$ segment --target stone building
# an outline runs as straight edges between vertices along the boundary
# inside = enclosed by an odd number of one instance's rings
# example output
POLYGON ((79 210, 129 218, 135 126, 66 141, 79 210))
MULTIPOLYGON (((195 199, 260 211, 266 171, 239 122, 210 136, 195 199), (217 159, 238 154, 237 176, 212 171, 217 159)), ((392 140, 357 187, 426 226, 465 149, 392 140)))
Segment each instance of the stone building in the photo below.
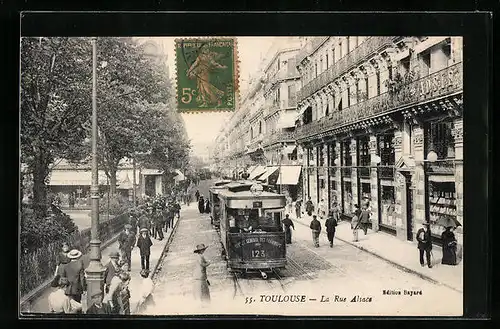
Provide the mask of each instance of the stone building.
MULTIPOLYGON (((383 230, 405 240, 413 240, 416 232, 422 222, 428 220, 436 237, 440 235, 443 226, 435 224, 438 218, 454 217, 463 225, 463 121, 462 37, 401 37, 386 36, 382 37, 310 37, 296 59, 301 78, 301 87, 297 94, 300 124, 296 132, 297 143, 303 151, 303 197, 310 196, 315 204, 323 197, 330 208, 337 201, 346 219, 354 212, 354 204, 369 204, 372 210, 372 227, 375 231, 383 230)), ((460 241, 462 232, 460 227, 456 232, 460 241)))

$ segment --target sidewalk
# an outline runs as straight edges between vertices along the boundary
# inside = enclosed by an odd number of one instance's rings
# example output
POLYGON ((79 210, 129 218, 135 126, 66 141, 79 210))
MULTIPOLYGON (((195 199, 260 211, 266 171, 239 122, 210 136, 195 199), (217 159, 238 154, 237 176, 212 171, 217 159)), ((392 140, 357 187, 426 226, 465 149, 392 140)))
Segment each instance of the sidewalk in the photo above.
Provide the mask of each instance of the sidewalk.
MULTIPOLYGON (((140 275, 141 267, 141 263, 139 251, 138 247, 133 247, 131 259, 131 278, 129 286, 131 297, 130 301, 132 314, 135 311, 138 299, 137 292, 139 290, 142 279, 140 275)), ((152 276, 158 264, 158 262, 173 231, 178 221, 175 217, 173 224, 173 228, 169 228, 162 241, 152 239, 153 245, 151 248, 150 265, 151 274, 152 276)), ((41 294, 32 301, 22 307, 22 313, 48 313, 48 297, 53 290, 49 285, 41 294)), ((109 261, 109 256, 111 252, 118 251, 118 242, 115 241, 101 251, 101 261, 104 267, 109 261)), ((87 308, 85 295, 81 302, 84 310, 87 308)), ((85 267, 88 265, 88 261, 83 258, 85 267)), ((183 212, 181 208, 181 218, 183 212)))
MULTIPOLYGON (((433 268, 422 267, 419 262, 416 242, 399 240, 391 235, 381 232, 375 232, 369 229, 366 237, 361 229, 359 232, 359 242, 352 242, 353 237, 350 222, 340 221, 336 230, 335 238, 384 260, 407 272, 412 273, 432 282, 443 285, 456 291, 463 293, 463 261, 459 264, 455 266, 441 265, 442 253, 442 249, 434 244, 432 252, 432 260, 433 268)), ((309 226, 310 222, 313 218, 305 214, 301 219, 296 219, 295 212, 289 216, 294 222, 309 226)), ((326 234, 324 227, 323 228, 325 219, 321 221, 322 228, 322 234, 326 234)))

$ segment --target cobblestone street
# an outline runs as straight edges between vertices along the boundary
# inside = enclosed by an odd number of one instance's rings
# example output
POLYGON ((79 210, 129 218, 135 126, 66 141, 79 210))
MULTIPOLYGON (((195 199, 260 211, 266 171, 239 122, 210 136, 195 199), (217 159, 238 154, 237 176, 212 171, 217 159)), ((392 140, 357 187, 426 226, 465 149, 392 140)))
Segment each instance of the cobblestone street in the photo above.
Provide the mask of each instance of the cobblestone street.
POLYGON ((155 293, 156 307, 146 313, 160 315, 195 314, 265 314, 285 315, 289 314, 312 315, 368 315, 393 314, 408 316, 425 313, 431 315, 456 315, 462 313, 462 294, 449 288, 426 281, 416 275, 405 272, 389 263, 346 243, 336 240, 333 248, 329 247, 325 236, 321 235, 319 248, 313 248, 309 227, 296 223, 293 233, 293 244, 287 246, 287 257, 288 263, 286 268, 264 280, 257 274, 240 275, 229 272, 221 256, 222 248, 217 232, 212 228, 207 214, 200 214, 193 204, 184 211, 172 243, 157 275, 155 293), (200 242, 210 246, 204 255, 211 264, 208 268, 208 278, 210 282, 211 305, 201 308, 193 303, 191 278, 194 259, 193 247, 200 242), (261 295, 305 295, 305 302, 266 303, 261 295), (384 290, 400 291, 401 295, 383 295, 384 290), (415 295, 409 296, 411 290, 415 295))

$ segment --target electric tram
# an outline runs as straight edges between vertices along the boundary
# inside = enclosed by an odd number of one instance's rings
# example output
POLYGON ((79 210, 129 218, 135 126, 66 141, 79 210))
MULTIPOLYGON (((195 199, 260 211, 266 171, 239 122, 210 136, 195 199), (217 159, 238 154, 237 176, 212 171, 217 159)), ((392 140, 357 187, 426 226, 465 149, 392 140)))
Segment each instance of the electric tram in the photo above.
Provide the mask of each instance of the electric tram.
POLYGON ((247 181, 230 183, 226 184, 224 189, 219 190, 218 197, 220 201, 220 234, 229 268, 234 271, 245 272, 259 272, 263 278, 267 278, 267 273, 286 267, 286 253, 285 234, 281 221, 286 202, 285 196, 271 192, 262 185, 247 181))
POLYGON ((214 183, 214 185, 209 188, 209 202, 211 206, 211 215, 210 213, 211 224, 215 226, 213 227, 220 228, 220 223, 219 219, 220 215, 220 201, 218 195, 220 190, 226 189, 226 185, 232 182, 231 180, 221 180, 214 183))

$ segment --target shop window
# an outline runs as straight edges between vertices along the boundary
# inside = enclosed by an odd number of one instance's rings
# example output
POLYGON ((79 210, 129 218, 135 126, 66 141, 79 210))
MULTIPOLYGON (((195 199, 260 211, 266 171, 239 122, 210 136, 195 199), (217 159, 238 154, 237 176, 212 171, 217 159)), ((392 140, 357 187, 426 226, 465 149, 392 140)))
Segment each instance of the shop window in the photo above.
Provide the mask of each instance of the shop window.
POLYGON ((380 224, 389 226, 396 227, 395 201, 395 192, 393 186, 389 186, 381 185, 380 196, 380 207, 381 205, 380 213, 381 215, 379 220, 380 224))
POLYGON ((360 201, 362 207, 368 207, 370 206, 371 198, 371 192, 370 187, 371 189, 371 184, 369 183, 361 183, 360 197, 361 203, 360 201))
POLYGON ((431 231, 433 235, 440 236, 444 229, 443 226, 437 224, 438 219, 444 217, 452 217, 456 218, 457 214, 456 203, 456 199, 455 182, 439 182, 429 181, 429 220, 431 224, 431 231))
POLYGON ((352 184, 349 182, 343 182, 343 196, 344 200, 343 207, 343 212, 347 214, 352 214, 354 211, 353 206, 354 206, 353 202, 352 191, 352 184))

